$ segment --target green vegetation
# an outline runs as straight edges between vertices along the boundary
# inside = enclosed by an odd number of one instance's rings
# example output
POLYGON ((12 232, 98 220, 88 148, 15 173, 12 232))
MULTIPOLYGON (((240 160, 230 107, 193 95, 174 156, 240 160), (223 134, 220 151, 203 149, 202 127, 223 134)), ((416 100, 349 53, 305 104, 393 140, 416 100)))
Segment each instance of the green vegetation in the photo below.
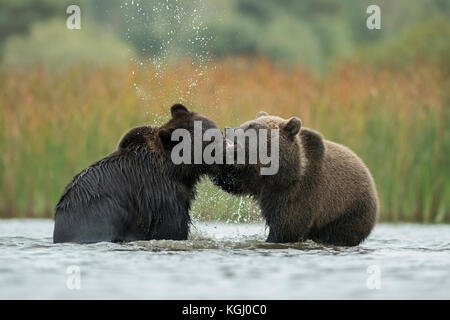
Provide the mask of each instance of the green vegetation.
MULTIPOLYGON (((41 32, 48 31, 47 39, 53 49, 76 57, 72 50, 77 40, 83 38, 83 50, 95 52, 97 41, 102 38, 98 33, 105 32, 125 42, 144 61, 148 58, 166 58, 174 60, 188 56, 203 61, 210 58, 244 54, 264 56, 274 60, 306 65, 316 71, 325 72, 340 59, 351 57, 355 50, 362 47, 384 46, 387 40, 395 39, 406 30, 423 27, 424 21, 433 21, 438 16, 447 21, 450 17, 450 3, 446 0, 359 0, 302 0, 267 1, 255 0, 194 0, 161 1, 157 0, 81 0, 77 1, 82 13, 82 30, 70 33, 70 38, 75 37, 73 45, 67 45, 69 40, 61 43, 52 40, 55 32, 61 36, 64 32, 64 26, 62 22, 67 16, 64 10, 74 1, 64 0, 5 0, 0 3, 0 55, 16 56, 16 60, 27 57, 27 52, 14 45, 4 48, 12 36, 24 37, 22 41, 28 41, 27 34, 34 32, 35 24, 54 18, 61 20, 61 26, 39 27, 41 32), (382 13, 382 30, 370 30, 366 28, 366 8, 372 4, 380 5, 382 13)), ((405 39, 406 48, 398 46, 394 53, 408 54, 409 45, 415 45, 413 31, 409 40, 405 39)), ((424 49, 433 51, 435 43, 425 42, 424 49)), ((109 55, 113 50, 98 51, 109 55)), ((75 52, 83 52, 78 48, 75 52)))
POLYGON ((113 66, 117 68, 121 67, 125 68, 128 65, 129 59, 134 56, 128 46, 118 39, 112 34, 98 32, 96 28, 92 26, 88 28, 89 32, 74 32, 63 27, 65 23, 64 20, 56 19, 40 23, 36 23, 30 31, 29 35, 18 37, 12 37, 6 42, 4 50, 4 64, 11 68, 26 70, 31 67, 36 66, 41 66, 46 69, 53 71, 66 69, 74 65, 82 65, 86 67, 96 67, 113 66))
MULTIPOLYGON (((381 202, 381 221, 450 222, 450 80, 450 3, 446 0, 388 0, 360 1, 348 0, 268 1, 246 0, 218 1, 151 1, 81 0, 82 30, 70 31, 65 28, 65 9, 70 2, 55 0, 3 0, 0 7, 0 217, 51 217, 57 200, 64 187, 76 173, 113 150, 122 134, 131 127, 144 124, 159 124, 167 119, 169 105, 180 101, 211 118, 221 127, 228 125, 235 126, 253 117, 262 109, 282 117, 299 116, 305 125, 323 133, 326 138, 349 146, 364 160, 374 175, 381 202), (379 4, 382 11, 382 29, 377 32, 365 27, 365 10, 369 4, 379 4)), ((198 199, 193 203, 192 216, 197 219, 214 219, 245 222, 260 219, 257 206, 250 199, 227 195, 205 179, 198 187, 198 199)))
MULTIPOLYGON (((296 115, 302 118, 305 126, 319 130, 327 138, 347 145, 363 158, 374 175, 381 201, 381 220, 389 221, 450 222, 450 169, 448 162, 450 139, 448 128, 450 121, 448 77, 440 68, 418 64, 409 71, 384 69, 375 71, 356 65, 344 65, 325 79, 316 78, 298 68, 286 70, 263 60, 229 59, 213 63, 217 67, 209 72, 208 78, 193 88, 186 104, 216 121, 219 127, 234 126, 255 116, 260 109, 285 117, 296 115), (210 88, 223 88, 217 92, 210 88)), ((148 82, 142 90, 149 93, 149 98, 139 99, 131 84, 141 78, 150 80, 155 71, 152 67, 140 69, 135 79, 128 70, 102 68, 92 71, 88 68, 75 67, 53 76, 36 67, 25 74, 7 69, 0 71, 0 91, 7 93, 0 98, 0 151, 2 155, 0 162, 0 216, 20 216, 51 217, 52 209, 64 187, 76 173, 113 150, 122 134, 131 127, 148 123, 160 123, 167 118, 168 109, 177 93, 172 90, 179 85, 180 72, 183 79, 196 76, 196 68, 187 62, 166 68, 166 77, 148 82)), ((258 210, 250 199, 230 196, 219 190, 206 181, 199 186, 198 199, 193 206, 192 214, 195 218, 247 221, 258 219, 258 210)), ((189 86, 177 89, 181 92, 188 90, 189 86)))

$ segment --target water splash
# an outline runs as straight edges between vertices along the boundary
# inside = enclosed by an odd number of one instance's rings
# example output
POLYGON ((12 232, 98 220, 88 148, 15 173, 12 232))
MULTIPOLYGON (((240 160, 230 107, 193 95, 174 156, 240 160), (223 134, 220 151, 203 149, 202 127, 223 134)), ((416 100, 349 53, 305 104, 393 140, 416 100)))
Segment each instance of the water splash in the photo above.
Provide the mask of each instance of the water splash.
POLYGON ((139 55, 131 59, 133 67, 130 72, 133 80, 133 86, 139 99, 149 103, 170 103, 179 102, 188 104, 192 102, 196 87, 207 77, 211 56, 208 50, 208 45, 211 38, 205 35, 207 30, 203 17, 205 5, 203 0, 187 1, 183 0, 163 1, 146 1, 134 0, 124 2, 121 7, 127 26, 126 39, 139 48, 139 55), (172 70, 168 71, 169 66, 189 58, 191 69, 187 72, 177 73, 172 70), (170 95, 166 94, 169 86, 170 95))

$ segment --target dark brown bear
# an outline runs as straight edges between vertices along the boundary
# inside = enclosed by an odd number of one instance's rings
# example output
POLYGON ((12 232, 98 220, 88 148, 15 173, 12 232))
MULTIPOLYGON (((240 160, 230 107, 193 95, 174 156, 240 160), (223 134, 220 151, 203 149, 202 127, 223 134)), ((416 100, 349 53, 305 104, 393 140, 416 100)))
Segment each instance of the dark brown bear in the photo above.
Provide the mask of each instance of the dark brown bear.
POLYGON ((123 136, 116 151, 84 170, 73 179, 65 189, 56 207, 54 232, 53 237, 55 243, 64 242, 80 242, 85 243, 105 241, 117 242, 156 239, 187 240, 190 220, 189 209, 195 194, 195 185, 203 174, 210 173, 214 170, 214 165, 198 164, 174 164, 171 159, 171 150, 177 142, 171 141, 172 131, 180 128, 187 129, 192 137, 195 120, 202 120, 202 131, 217 127, 212 121, 195 113, 191 112, 184 106, 178 104, 171 107, 172 119, 160 127, 145 126, 132 129, 123 136))
MULTIPOLYGON (((302 127, 300 119, 294 117, 287 120, 260 112, 255 120, 246 122, 239 127, 245 131, 251 128, 256 130, 265 129, 279 129, 279 172, 274 175, 260 175, 260 164, 223 166, 220 174, 211 176, 214 183, 231 193, 252 195, 259 203, 262 213, 270 230, 267 242, 294 242, 310 239, 323 243, 341 246, 354 246, 359 244, 369 235, 377 220, 378 212, 378 199, 373 179, 369 171, 359 157, 346 147, 323 139, 319 133, 302 127)), ((270 146, 270 133, 266 137, 270 146)))

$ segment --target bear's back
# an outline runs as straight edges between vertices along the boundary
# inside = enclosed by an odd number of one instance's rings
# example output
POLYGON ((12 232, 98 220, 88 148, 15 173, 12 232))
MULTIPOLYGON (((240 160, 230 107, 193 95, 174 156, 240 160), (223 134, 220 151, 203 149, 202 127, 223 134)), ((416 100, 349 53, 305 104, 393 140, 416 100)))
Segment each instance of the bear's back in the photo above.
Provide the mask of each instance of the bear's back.
POLYGON ((319 188, 318 192, 320 195, 317 200, 318 204, 317 210, 322 214, 317 215, 318 219, 314 223, 319 226, 326 223, 335 218, 328 215, 327 212, 345 212, 346 209, 359 201, 370 202, 372 206, 377 204, 377 195, 374 181, 369 171, 363 161, 351 150, 347 147, 331 141, 324 140, 324 152, 320 174, 316 177, 319 188))
MULTIPOLYGON (((170 219, 180 217, 184 220, 189 220, 187 213, 190 201, 189 196, 183 185, 166 176, 158 161, 149 154, 133 150, 125 152, 116 152, 93 164, 74 177, 72 181, 67 185, 56 206, 54 238, 54 242, 85 242, 145 240, 149 238, 166 236, 167 232, 174 233, 170 226, 170 219), (165 228, 166 223, 169 227, 165 228)), ((183 236, 188 231, 182 230, 183 236)))

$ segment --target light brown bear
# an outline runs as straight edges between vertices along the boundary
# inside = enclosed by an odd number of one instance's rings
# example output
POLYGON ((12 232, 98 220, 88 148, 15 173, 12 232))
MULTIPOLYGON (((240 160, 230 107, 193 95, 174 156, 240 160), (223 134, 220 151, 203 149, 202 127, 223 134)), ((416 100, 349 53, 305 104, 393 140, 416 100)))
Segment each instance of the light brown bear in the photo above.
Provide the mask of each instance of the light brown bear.
MULTIPOLYGON (((306 128, 301 128, 301 120, 295 117, 286 120, 276 116, 270 116, 264 112, 259 112, 255 120, 246 122, 239 127, 244 130, 279 129, 279 171, 274 175, 260 175, 261 163, 240 165, 223 165, 220 173, 211 177, 212 181, 226 191, 235 194, 249 194, 258 201, 263 216, 269 228, 268 242, 294 242, 310 239, 318 242, 340 246, 354 246, 360 244, 370 233, 376 223, 378 216, 378 199, 374 181, 368 169, 359 157, 345 146, 323 139, 319 133, 306 128)), ((268 146, 272 135, 267 134, 268 146)))

